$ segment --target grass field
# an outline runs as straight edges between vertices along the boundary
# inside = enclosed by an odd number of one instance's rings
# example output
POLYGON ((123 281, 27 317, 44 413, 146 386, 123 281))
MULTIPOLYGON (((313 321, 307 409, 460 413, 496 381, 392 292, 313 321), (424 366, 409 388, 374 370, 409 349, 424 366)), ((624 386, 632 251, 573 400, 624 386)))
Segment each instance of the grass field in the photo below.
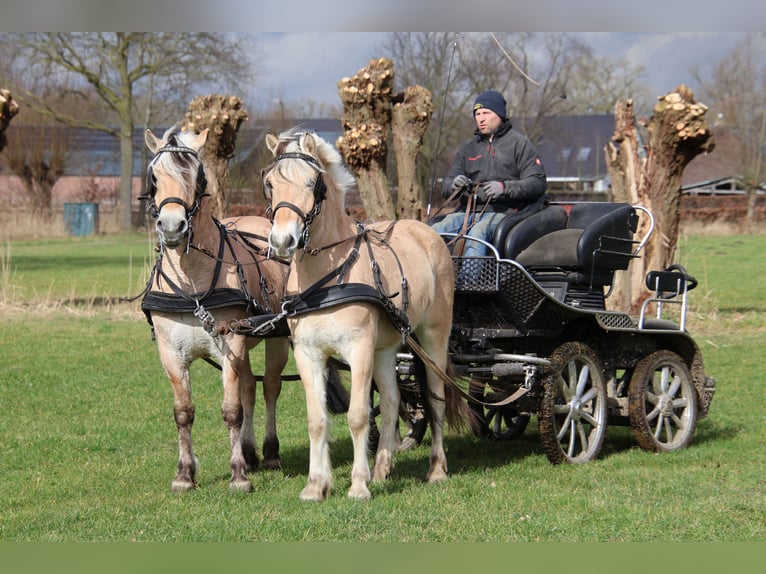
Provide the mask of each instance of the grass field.
MULTIPOLYGON (((635 447, 629 428, 609 427, 601 459, 582 465, 551 466, 540 448, 534 419, 521 439, 501 443, 453 433, 446 438, 451 478, 441 485, 424 484, 429 449, 422 447, 399 455, 392 480, 372 486, 373 499, 365 503, 346 500, 352 454, 344 417, 334 417, 332 450, 336 490, 324 504, 306 504, 298 499, 308 468, 308 445, 301 383, 286 382, 278 408, 283 471, 254 473, 254 493, 234 495, 228 491, 228 439, 220 414, 221 389, 217 371, 201 361, 194 365, 192 376, 196 409, 195 446, 201 465, 198 490, 179 496, 169 492, 177 457, 170 386, 163 373, 147 325, 137 303, 117 303, 117 297, 138 293, 146 280, 146 266, 153 261, 152 239, 137 236, 0 243, 0 309, 3 319, 0 344, 0 532, 1 542, 328 541, 412 542, 537 541, 555 542, 766 541, 766 467, 762 351, 766 345, 766 305, 761 290, 766 268, 766 236, 692 236, 680 242, 679 259, 701 284, 692 294, 691 331, 700 346, 707 372, 717 379, 717 392, 708 418, 700 422, 690 448, 665 455, 650 454, 635 447)), ((262 437, 263 411, 257 403, 256 435, 262 437)), ((253 352, 258 370, 261 350, 253 352)))

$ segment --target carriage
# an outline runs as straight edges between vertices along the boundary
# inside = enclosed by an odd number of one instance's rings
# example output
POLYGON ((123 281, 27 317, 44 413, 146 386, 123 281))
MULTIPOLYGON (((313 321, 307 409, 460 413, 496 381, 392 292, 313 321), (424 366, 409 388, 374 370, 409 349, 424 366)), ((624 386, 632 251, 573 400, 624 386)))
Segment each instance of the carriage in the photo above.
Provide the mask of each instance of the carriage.
POLYGON ((161 140, 148 132, 147 143, 156 156, 150 167, 149 203, 162 248, 141 304, 157 331, 160 354, 174 390, 174 412, 179 433, 179 462, 173 490, 194 488, 197 463, 190 443, 194 412, 188 366, 198 356, 222 360, 224 388, 223 416, 230 433, 233 490, 251 489, 245 474, 258 464, 252 429, 255 378, 249 368, 248 350, 264 338, 267 344, 264 390, 268 412, 263 465, 279 468, 275 413, 288 336, 306 395, 310 449, 308 483, 300 497, 307 500, 325 500, 332 487, 327 417, 335 384, 330 364, 345 366, 350 373, 351 390, 346 409, 355 454, 348 497, 368 499, 370 480, 385 480, 393 468, 393 452, 420 443, 430 422, 429 483, 447 478, 447 461, 443 446, 444 422, 459 422, 467 404, 476 433, 500 439, 518 437, 536 414, 543 448, 551 463, 586 462, 599 456, 608 423, 629 424, 642 449, 667 452, 689 445, 698 420, 707 416, 716 382, 705 374, 700 350, 686 329, 688 294, 698 283, 680 264, 647 273, 646 286, 653 291, 637 318, 606 308, 615 275, 639 255, 655 225, 649 210, 620 203, 551 204, 520 221, 511 214, 498 227, 486 257, 463 257, 451 247, 476 239, 438 234, 424 222, 412 220, 357 222, 346 213, 343 196, 356 183, 335 148, 314 133, 294 130, 265 138, 276 159, 261 173, 271 221, 249 217, 220 222, 211 215, 199 153, 206 135, 169 130, 161 140), (374 470, 370 473, 367 453, 371 437, 376 437, 374 470), (643 238, 635 240, 640 216, 648 219, 643 238), (401 417, 409 428, 404 440, 396 431, 401 417), (260 297, 249 295, 258 284, 263 292, 260 297), (678 309, 669 320, 667 309, 678 309))
MULTIPOLYGON (((648 209, 621 203, 595 202, 555 203, 516 224, 511 215, 497 227, 487 257, 453 257, 456 275, 450 355, 459 373, 470 378, 471 404, 486 437, 512 439, 524 432, 532 414, 537 416, 543 450, 552 463, 590 461, 598 456, 608 424, 629 425, 640 447, 650 451, 671 451, 688 446, 698 421, 707 415, 715 389, 715 380, 705 374, 700 349, 686 329, 688 294, 698 283, 680 264, 647 273, 646 284, 653 294, 643 302, 638 318, 606 307, 618 271, 625 270, 640 254, 655 226, 648 209), (640 218, 646 218, 643 237, 635 240, 640 218)), ((410 432, 423 432, 416 423, 410 432)), ((409 355, 401 355, 402 363, 407 363, 409 355)))

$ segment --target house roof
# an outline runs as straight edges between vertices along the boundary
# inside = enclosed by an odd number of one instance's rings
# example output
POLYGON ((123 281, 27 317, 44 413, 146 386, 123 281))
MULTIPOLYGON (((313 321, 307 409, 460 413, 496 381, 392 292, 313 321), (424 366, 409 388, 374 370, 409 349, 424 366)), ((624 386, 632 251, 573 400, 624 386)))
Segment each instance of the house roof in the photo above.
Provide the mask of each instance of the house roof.
MULTIPOLYGON (((607 168, 603 151, 613 134, 615 126, 614 115, 553 116, 543 118, 543 139, 536 145, 550 182, 581 181, 598 182, 607 178, 607 168)), ((34 145, 34 140, 49 139, 65 132, 70 156, 64 175, 81 175, 120 176, 119 142, 117 138, 103 132, 59 126, 50 126, 41 131, 40 127, 11 124, 7 135, 16 130, 21 141, 34 145)), ((732 176, 726 170, 729 164, 725 159, 723 134, 715 133, 718 142, 717 153, 695 158, 684 171, 683 184, 688 187, 702 181, 715 180, 732 176)), ((240 128, 234 164, 248 157, 262 144, 263 136, 274 124, 259 124, 240 128)), ((313 130, 333 144, 342 133, 342 121, 335 119, 290 119, 290 124, 313 130)), ((141 152, 145 147, 143 126, 133 132, 134 153, 133 172, 138 175, 142 172, 141 152)), ((154 133, 164 133, 165 127, 152 127, 154 133)))
POLYGON ((603 153, 603 149, 610 140, 614 132, 615 122, 613 115, 583 115, 581 116, 552 116, 543 118, 543 138, 536 146, 549 181, 565 181, 584 180, 593 182, 607 178, 607 168, 603 153))

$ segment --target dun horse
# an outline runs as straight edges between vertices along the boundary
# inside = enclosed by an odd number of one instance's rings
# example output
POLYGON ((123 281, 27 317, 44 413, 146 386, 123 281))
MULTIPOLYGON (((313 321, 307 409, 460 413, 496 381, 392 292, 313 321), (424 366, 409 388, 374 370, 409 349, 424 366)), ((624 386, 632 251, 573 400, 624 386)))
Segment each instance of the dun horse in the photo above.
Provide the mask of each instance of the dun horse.
MULTIPOLYGON (((192 446, 192 429, 195 413, 191 395, 190 364, 199 357, 219 362, 222 372, 223 390, 222 415, 229 433, 231 477, 229 488, 233 490, 249 490, 253 487, 245 474, 258 466, 253 425, 255 382, 248 353, 261 339, 218 329, 217 325, 278 308, 287 266, 266 258, 266 238, 271 224, 265 217, 248 217, 219 221, 212 216, 212 203, 205 191, 206 179, 198 153, 206 141, 207 130, 197 134, 172 128, 160 139, 147 129, 145 136, 146 145, 155 155, 149 166, 147 196, 160 244, 160 253, 141 305, 154 328, 161 362, 172 384, 174 399, 174 416, 178 431, 179 461, 172 487, 173 491, 186 491, 196 486, 195 475, 198 465, 192 446)), ((281 390, 281 374, 288 357, 288 339, 284 336, 266 339, 263 393, 266 405, 266 429, 263 446, 263 468, 280 468, 279 445, 276 429, 276 402, 281 390)))
MULTIPOLYGON (((370 499, 369 481, 386 479, 392 471, 400 394, 396 382, 396 354, 410 332, 439 369, 445 371, 448 361, 447 348, 452 318, 454 274, 450 255, 442 238, 424 223, 414 220, 360 224, 345 214, 344 193, 356 184, 336 149, 315 134, 290 131, 280 135, 267 134, 267 145, 276 158, 263 172, 264 193, 271 204, 272 227, 268 242, 277 256, 292 260, 282 312, 287 315, 292 338, 294 357, 305 390, 310 443, 309 480, 300 497, 306 500, 324 500, 332 489, 332 471, 328 443, 325 364, 329 357, 339 355, 350 367, 351 385, 348 423, 353 443, 354 457, 348 498, 370 499), (381 416, 380 435, 372 477, 367 458, 371 384, 373 377, 379 393, 381 416)), ((429 368, 426 394, 432 434, 428 482, 438 482, 447 478, 447 462, 442 440, 446 407, 444 382, 429 368)), ((447 402, 457 398, 454 393, 447 393, 447 402)))

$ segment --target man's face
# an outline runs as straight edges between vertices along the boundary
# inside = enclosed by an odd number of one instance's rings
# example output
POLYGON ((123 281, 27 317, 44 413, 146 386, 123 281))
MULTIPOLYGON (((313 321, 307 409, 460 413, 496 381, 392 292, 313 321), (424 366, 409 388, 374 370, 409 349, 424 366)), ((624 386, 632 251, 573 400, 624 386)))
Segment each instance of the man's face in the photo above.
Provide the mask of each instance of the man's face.
POLYGON ((494 112, 487 108, 481 108, 475 111, 474 117, 477 127, 483 135, 489 135, 495 132, 501 124, 502 122, 501 118, 494 112))

